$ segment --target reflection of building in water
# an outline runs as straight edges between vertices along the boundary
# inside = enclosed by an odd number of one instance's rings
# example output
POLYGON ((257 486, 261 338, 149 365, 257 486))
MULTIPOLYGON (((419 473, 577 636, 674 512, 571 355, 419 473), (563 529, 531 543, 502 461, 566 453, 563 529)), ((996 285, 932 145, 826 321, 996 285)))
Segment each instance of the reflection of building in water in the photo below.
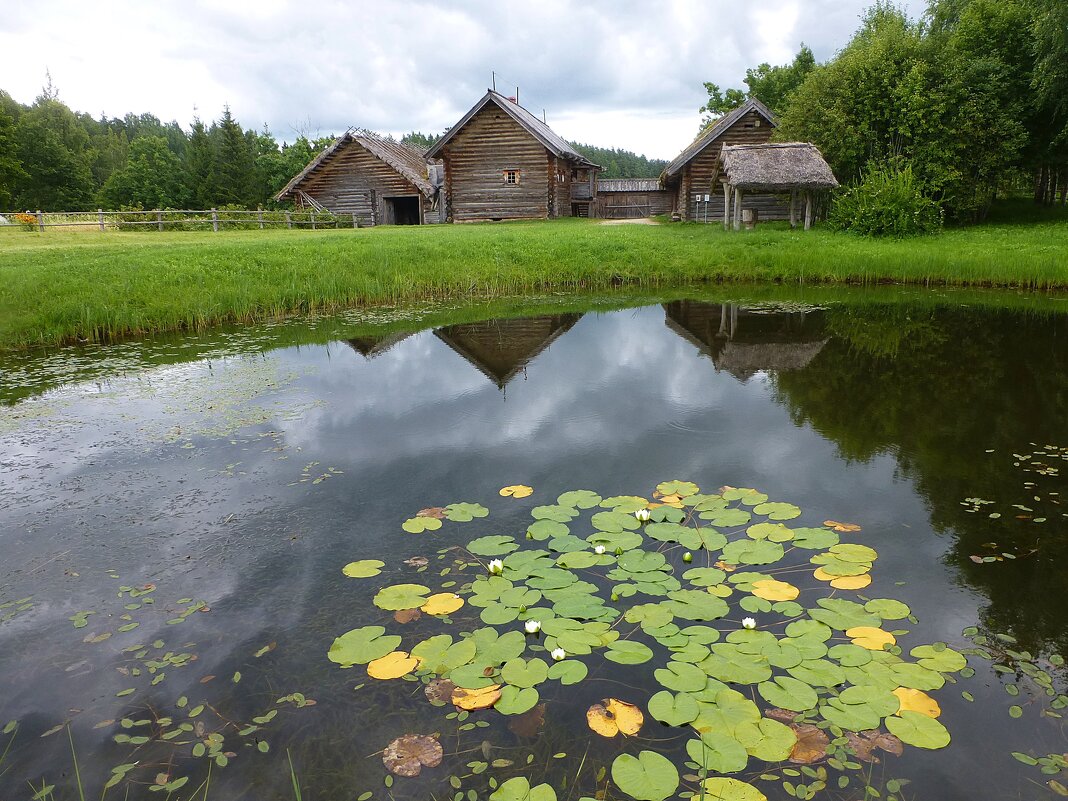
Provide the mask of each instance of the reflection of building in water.
POLYGON ((484 374, 503 390, 506 384, 530 362, 581 319, 581 313, 568 313, 548 316, 492 320, 476 323, 447 326, 435 330, 435 335, 484 374))
POLYGON ((382 336, 367 336, 353 338, 346 340, 347 344, 367 359, 371 359, 385 352, 413 334, 410 332, 400 332, 382 336))
POLYGON ((716 304, 682 299, 665 304, 666 325, 712 359, 717 371, 726 371, 743 382, 758 372, 796 370, 803 368, 819 353, 828 340, 825 331, 823 311, 815 307, 779 308, 746 307, 731 303, 716 304))

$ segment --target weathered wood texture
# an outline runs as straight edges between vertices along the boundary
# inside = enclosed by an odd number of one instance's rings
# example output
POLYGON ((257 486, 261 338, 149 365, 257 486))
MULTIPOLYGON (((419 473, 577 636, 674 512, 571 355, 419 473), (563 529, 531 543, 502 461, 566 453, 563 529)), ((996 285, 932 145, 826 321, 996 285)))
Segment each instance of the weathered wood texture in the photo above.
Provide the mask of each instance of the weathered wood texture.
POLYGON ((487 104, 446 145, 443 152, 445 166, 447 195, 446 216, 455 222, 506 219, 550 218, 556 211, 556 160, 540 142, 494 104, 487 104), (507 170, 519 170, 519 181, 515 184, 508 184, 504 178, 507 170))
POLYGON ((618 219, 639 218, 670 213, 672 198, 668 190, 636 191, 606 191, 602 186, 598 191, 597 199, 592 208, 592 216, 607 219, 618 219))
POLYGON ((418 197, 420 206, 420 222, 426 222, 431 203, 414 184, 353 140, 334 153, 300 187, 333 213, 353 214, 361 225, 392 223, 392 210, 386 199, 392 197, 418 197))

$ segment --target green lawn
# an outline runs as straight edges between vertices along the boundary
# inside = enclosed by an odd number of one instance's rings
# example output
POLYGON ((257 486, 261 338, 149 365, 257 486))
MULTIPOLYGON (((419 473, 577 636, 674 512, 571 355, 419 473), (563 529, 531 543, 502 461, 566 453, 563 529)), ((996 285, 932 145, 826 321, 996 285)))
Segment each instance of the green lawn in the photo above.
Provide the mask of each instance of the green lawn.
POLYGON ((626 284, 640 289, 703 282, 751 282, 872 284, 885 282, 1068 290, 1068 216, 1058 209, 1026 222, 1007 220, 912 240, 874 241, 818 229, 805 233, 770 223, 750 232, 725 233, 719 225, 674 224, 605 226, 589 220, 314 231, 150 232, 48 231, 41 235, 12 227, 0 228, 0 349, 14 349, 84 340, 96 341, 149 332, 203 328, 224 322, 255 320, 295 313, 428 298, 501 297, 533 291, 606 288, 626 284))

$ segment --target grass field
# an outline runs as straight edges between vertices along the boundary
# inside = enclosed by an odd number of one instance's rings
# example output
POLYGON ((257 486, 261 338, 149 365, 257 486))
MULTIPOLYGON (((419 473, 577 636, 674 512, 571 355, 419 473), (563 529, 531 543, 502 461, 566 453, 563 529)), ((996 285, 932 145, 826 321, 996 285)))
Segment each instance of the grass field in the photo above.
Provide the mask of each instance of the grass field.
POLYGON ((0 229, 0 349, 12 350, 78 341, 102 341, 151 332, 203 329, 221 323, 265 319, 300 312, 323 312, 360 305, 420 300, 502 297, 537 291, 618 287, 655 288, 702 282, 748 282, 986 286, 1049 290, 1068 290, 1068 215, 1058 208, 1023 221, 1014 210, 982 226, 912 240, 874 241, 818 229, 806 233, 766 224, 751 232, 725 233, 719 225, 602 225, 589 220, 321 231, 146 232, 34 233, 10 227, 0 229))

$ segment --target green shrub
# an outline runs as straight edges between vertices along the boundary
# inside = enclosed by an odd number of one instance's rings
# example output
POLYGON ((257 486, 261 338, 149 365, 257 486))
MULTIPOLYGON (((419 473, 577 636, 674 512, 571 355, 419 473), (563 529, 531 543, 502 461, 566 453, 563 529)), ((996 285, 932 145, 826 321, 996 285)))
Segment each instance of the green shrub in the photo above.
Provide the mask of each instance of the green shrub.
POLYGON ((910 165, 902 165, 899 161, 869 167, 860 183, 845 190, 834 199, 828 222, 834 227, 867 236, 903 237, 934 233, 941 229, 943 220, 942 212, 938 203, 924 194, 920 183, 914 176, 910 165))

